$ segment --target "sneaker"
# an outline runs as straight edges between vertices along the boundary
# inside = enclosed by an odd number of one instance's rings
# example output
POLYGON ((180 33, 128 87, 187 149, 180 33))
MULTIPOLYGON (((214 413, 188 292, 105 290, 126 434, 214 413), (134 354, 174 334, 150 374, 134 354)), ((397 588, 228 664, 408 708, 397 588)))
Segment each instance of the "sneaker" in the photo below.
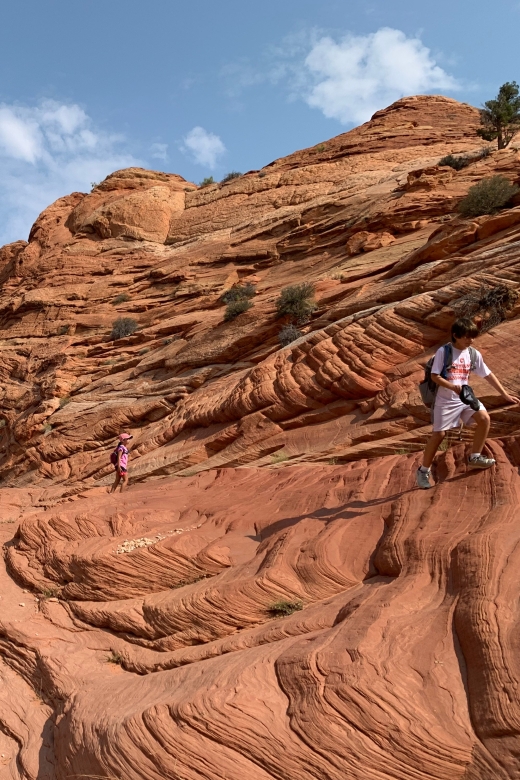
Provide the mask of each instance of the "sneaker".
POLYGON ((468 458, 468 468, 473 469, 486 469, 495 465, 496 461, 492 458, 487 458, 481 455, 477 456, 479 457, 468 458))
POLYGON ((416 473, 416 481, 419 488, 424 489, 428 489, 432 487, 430 480, 430 471, 424 472, 418 469, 416 473))

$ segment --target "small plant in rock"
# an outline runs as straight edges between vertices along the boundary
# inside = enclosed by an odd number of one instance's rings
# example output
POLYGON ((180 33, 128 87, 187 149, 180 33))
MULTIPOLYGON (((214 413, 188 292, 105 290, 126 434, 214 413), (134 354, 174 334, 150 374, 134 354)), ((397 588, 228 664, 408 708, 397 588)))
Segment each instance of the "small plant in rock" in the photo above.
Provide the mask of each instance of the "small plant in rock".
POLYGON ((484 287, 461 298, 452 305, 458 319, 459 318, 478 319, 480 332, 485 332, 491 329, 506 319, 508 314, 514 307, 518 299, 518 292, 504 284, 499 285, 484 287))
POLYGON ((275 464, 287 461, 289 457, 283 450, 275 453, 271 456, 271 460, 273 464, 275 464))
POLYGON ((285 617, 303 609, 303 602, 299 600, 290 601, 290 600, 281 599, 269 605, 268 611, 272 616, 279 617, 285 617))
POLYGON ((259 178, 263 178, 267 176, 267 173, 263 171, 260 171, 258 175, 259 178))
POLYGON ((256 290, 255 286, 249 282, 242 285, 238 284, 229 289, 221 296, 220 301, 225 304, 228 304, 232 302, 245 299, 249 299, 255 296, 256 290))
POLYGON ((446 452, 449 448, 451 443, 450 438, 448 435, 446 435, 439 446, 439 450, 443 452, 446 452))
POLYGON ((48 587, 46 588, 42 588, 39 593, 40 600, 46 600, 52 598, 57 598, 61 592, 59 587, 48 587))
POLYGON ((59 404, 59 408, 63 408, 70 403, 72 399, 68 396, 67 396, 60 398, 59 404))
POLYGON ((232 171, 226 175, 221 181, 220 184, 225 184, 235 179, 242 177, 243 174, 239 172, 235 171, 232 171))
POLYGON ((205 177, 199 185, 199 187, 203 188, 208 186, 214 184, 215 182, 212 176, 208 176, 210 177, 205 177))
POLYGON ((70 325, 63 325, 59 327, 58 335, 62 336, 64 335, 68 335, 70 329, 70 325))
POLYGON ((43 433, 46 434, 50 433, 53 429, 53 428, 52 424, 48 423, 43 426, 43 433))
POLYGON ((112 330, 110 336, 111 340, 117 340, 131 335, 138 329, 138 323, 134 318, 122 317, 114 321, 112 325, 112 330))
POLYGON ((91 190, 94 190, 98 185, 99 187, 99 182, 91 182, 91 190))
POLYGON ((324 144, 319 144, 314 148, 316 152, 320 153, 324 152, 326 148, 324 144))
POLYGON ((291 324, 282 327, 278 334, 278 340, 282 347, 286 346, 298 339, 303 335, 302 331, 298 329, 295 325, 291 324))
POLYGON ((0 419, 0 428, 6 427, 7 423, 5 419, 0 419))
POLYGON ((123 655, 120 653, 116 651, 111 651, 110 655, 107 656, 106 661, 109 663, 122 666, 124 659, 123 655))
POLYGON ((466 217, 474 217, 493 213, 504 207, 518 192, 519 188, 502 175, 496 175, 491 177, 485 178, 469 189, 468 193, 460 202, 458 206, 458 210, 460 214, 466 217))
POLYGON ((122 293, 118 295, 112 300, 112 305, 116 305, 121 303, 130 301, 131 299, 130 295, 126 294, 127 293, 122 293))
POLYGON ((234 319, 246 311, 252 308, 252 303, 246 298, 242 298, 231 302, 227 305, 224 316, 224 321, 230 321, 234 319))
POLYGON ((150 348, 148 347, 146 347, 139 350, 138 355, 142 355, 147 354, 150 350, 150 348))
POLYGON ((277 316, 280 318, 285 316, 290 318, 293 323, 302 324, 307 321, 312 313, 318 307, 313 298, 315 290, 313 284, 305 282, 300 284, 290 286, 282 289, 280 296, 276 301, 276 306, 277 316))
POLYGON ((471 159, 466 156, 461 156, 457 157, 451 154, 450 154, 442 158, 441 159, 438 164, 441 166, 448 166, 458 171, 466 167, 471 163, 471 159))
POLYGON ((165 346, 170 344, 174 342, 175 340, 174 336, 169 338, 166 338, 162 340, 162 344, 165 346))

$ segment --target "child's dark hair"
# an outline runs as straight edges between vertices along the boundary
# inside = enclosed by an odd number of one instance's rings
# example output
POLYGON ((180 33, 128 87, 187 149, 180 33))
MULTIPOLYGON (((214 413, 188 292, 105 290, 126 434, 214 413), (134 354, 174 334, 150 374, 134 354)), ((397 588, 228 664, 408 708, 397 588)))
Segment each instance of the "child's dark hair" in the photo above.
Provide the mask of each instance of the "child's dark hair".
POLYGON ((452 324, 451 333, 452 338, 459 339, 465 337, 475 338, 479 333, 479 329, 475 323, 469 318, 459 318, 452 324))

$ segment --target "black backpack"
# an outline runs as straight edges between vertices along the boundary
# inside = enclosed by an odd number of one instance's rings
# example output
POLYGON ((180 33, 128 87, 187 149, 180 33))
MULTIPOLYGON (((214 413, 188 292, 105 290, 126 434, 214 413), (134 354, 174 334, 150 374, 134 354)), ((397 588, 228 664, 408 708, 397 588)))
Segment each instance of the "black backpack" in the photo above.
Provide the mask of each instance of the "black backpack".
MULTIPOLYGON (((439 386, 431 380, 431 371, 435 356, 434 356, 426 363, 424 374, 424 379, 419 385, 419 390, 424 404, 428 407, 433 407, 437 391, 439 386)), ((447 371, 452 367, 453 353, 453 347, 451 342, 443 345, 444 353, 444 363, 440 376, 445 379, 447 378, 447 371)), ((469 347, 470 361, 470 371, 474 371, 476 367, 477 355, 476 351, 473 347, 469 347)))

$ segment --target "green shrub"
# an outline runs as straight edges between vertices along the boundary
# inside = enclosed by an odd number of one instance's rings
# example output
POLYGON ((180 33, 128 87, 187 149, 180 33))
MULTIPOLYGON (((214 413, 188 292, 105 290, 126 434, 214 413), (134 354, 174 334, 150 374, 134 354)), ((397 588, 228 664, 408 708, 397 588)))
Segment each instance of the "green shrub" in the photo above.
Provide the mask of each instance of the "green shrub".
POLYGON ((255 286, 251 283, 247 283, 243 285, 235 285, 223 294, 220 299, 222 303, 227 304, 235 301, 247 299, 254 297, 256 290, 255 286))
POLYGON ((112 325, 112 331, 110 337, 111 340, 117 340, 133 334, 138 329, 138 323, 134 318, 123 317, 114 321, 112 325))
POLYGON ((267 176, 267 173, 263 171, 261 171, 262 172, 259 172, 258 176, 260 177, 258 178, 263 178, 267 176))
POLYGON ((467 294, 452 305, 458 319, 463 318, 473 319, 478 317, 480 321, 479 332, 486 332, 506 319, 508 314, 514 307, 518 299, 518 292, 502 283, 494 286, 482 287, 477 291, 467 294))
POLYGON ((112 304, 115 305, 125 302, 130 301, 131 297, 127 294, 126 293, 122 293, 117 296, 113 299, 112 304))
POLYGON ((451 154, 450 154, 442 158, 441 159, 438 164, 441 166, 448 166, 458 171, 469 165, 472 160, 466 156, 461 156, 457 157, 451 154))
POLYGON ((278 617, 288 616, 303 609, 303 603, 299 600, 291 601, 282 599, 271 604, 268 608, 268 612, 272 615, 278 617))
POLYGON ((224 320, 228 321, 232 320, 252 307, 252 303, 246 298, 242 298, 237 300, 232 301, 227 305, 224 316, 224 320))
POLYGON ((210 177, 205 177, 199 185, 202 188, 210 185, 215 183, 215 182, 212 176, 208 176, 210 177))
POLYGON ((61 590, 59 586, 55 586, 47 588, 42 588, 38 594, 41 600, 46 600, 50 598, 56 598, 60 596, 61 590))
POLYGON ((488 141, 497 140, 498 149, 506 148, 520 128, 520 94, 518 84, 514 81, 504 83, 500 88, 496 98, 485 102, 480 112, 481 126, 477 130, 477 135, 488 141))
POLYGON ((324 152, 326 148, 324 144, 320 144, 315 147, 314 148, 316 152, 320 153, 324 152))
POLYGON ((68 404, 70 403, 72 399, 68 396, 66 396, 61 398, 60 399, 59 404, 59 408, 63 408, 68 404))
POLYGON ((63 336, 61 335, 66 335, 69 333, 70 325, 63 325, 59 327, 58 335, 63 336))
POLYGON ((518 187, 510 183, 508 179, 501 175, 496 175, 482 180, 470 188, 467 195, 460 202, 458 208, 459 213, 466 217, 472 217, 494 213, 507 204, 519 190, 518 187))
POLYGON ((147 354, 150 350, 150 348, 148 347, 146 347, 139 350, 138 355, 142 355, 147 354))
POLYGON ((282 327, 278 335, 278 340, 282 347, 284 347, 298 339, 303 335, 301 331, 293 324, 289 324, 282 327))
POLYGON ((113 664, 122 666, 124 659, 123 655, 116 651, 112 651, 111 653, 106 659, 107 662, 113 664))
POLYGON ((283 289, 276 303, 277 316, 280 317, 288 316, 294 323, 301 324, 308 320, 313 311, 318 307, 313 299, 314 291, 314 285, 310 283, 305 282, 300 284, 290 286, 283 289))
POLYGON ((241 177, 243 174, 239 172, 235 171, 232 171, 226 175, 221 181, 222 182, 219 183, 224 184, 233 180, 241 177))
POLYGON ((282 450, 279 451, 271 455, 271 460, 273 464, 275 464, 287 461, 290 457, 282 450))

